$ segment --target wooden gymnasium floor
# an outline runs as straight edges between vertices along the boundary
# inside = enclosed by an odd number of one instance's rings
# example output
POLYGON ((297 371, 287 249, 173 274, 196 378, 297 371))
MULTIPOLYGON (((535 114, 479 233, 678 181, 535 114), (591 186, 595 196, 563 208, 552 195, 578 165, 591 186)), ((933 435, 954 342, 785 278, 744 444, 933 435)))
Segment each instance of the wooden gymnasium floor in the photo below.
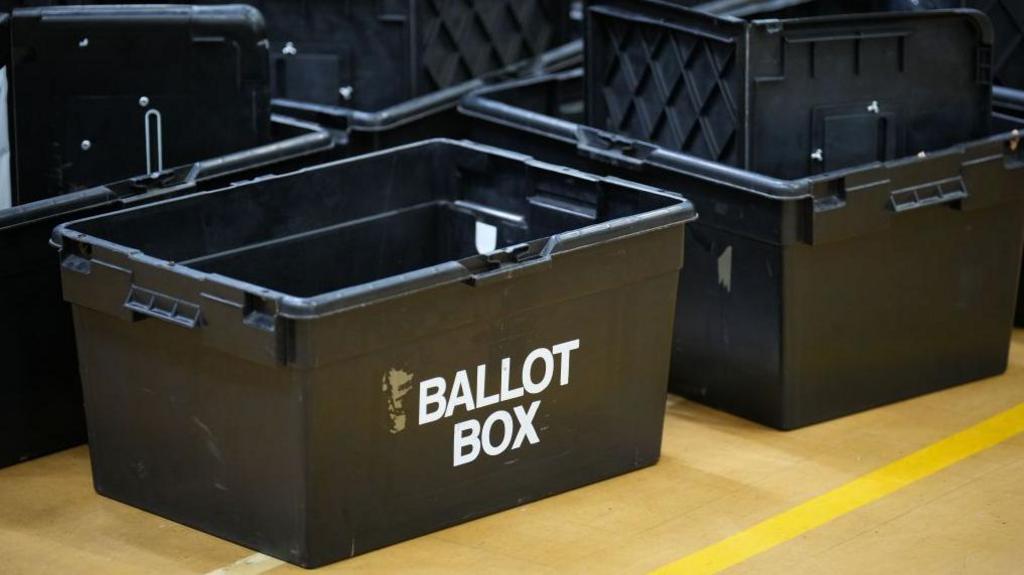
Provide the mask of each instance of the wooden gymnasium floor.
MULTIPOLYGON (((1008 374, 792 433, 776 432, 676 398, 668 403, 662 460, 657 466, 403 543, 322 569, 326 573, 389 573, 399 571, 435 573, 646 573, 661 568, 666 573, 970 573, 1022 573, 1024 566, 1024 330, 1015 334, 1008 374)), ((162 573, 288 574, 304 572, 246 549, 100 497, 91 490, 87 448, 80 448, 0 471, 0 573, 162 573)))

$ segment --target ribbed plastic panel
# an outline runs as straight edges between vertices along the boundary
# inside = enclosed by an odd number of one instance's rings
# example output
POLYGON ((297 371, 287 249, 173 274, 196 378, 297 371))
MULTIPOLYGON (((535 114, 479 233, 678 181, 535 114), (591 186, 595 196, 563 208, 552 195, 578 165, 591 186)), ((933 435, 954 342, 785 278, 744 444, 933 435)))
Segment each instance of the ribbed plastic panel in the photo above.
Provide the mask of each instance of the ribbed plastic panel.
POLYGON ((567 18, 568 3, 560 1, 536 0, 424 0, 420 20, 423 32, 420 41, 424 74, 423 91, 445 88, 539 55, 566 37, 561 30, 567 18))
POLYGON ((788 179, 931 151, 988 134, 991 108, 993 30, 985 18, 972 10, 888 12, 771 19, 741 19, 688 9, 671 0, 591 0, 587 3, 586 46, 587 122, 590 126, 722 163, 788 179))
POLYGON ((606 119, 603 128, 656 143, 667 148, 733 164, 738 162, 739 120, 738 108, 742 94, 742 75, 735 65, 738 49, 736 39, 685 30, 641 19, 624 19, 622 13, 598 8, 591 12, 592 51, 604 53, 605 58, 595 58, 595 68, 591 70, 603 85, 599 96, 592 99, 593 117, 606 119))

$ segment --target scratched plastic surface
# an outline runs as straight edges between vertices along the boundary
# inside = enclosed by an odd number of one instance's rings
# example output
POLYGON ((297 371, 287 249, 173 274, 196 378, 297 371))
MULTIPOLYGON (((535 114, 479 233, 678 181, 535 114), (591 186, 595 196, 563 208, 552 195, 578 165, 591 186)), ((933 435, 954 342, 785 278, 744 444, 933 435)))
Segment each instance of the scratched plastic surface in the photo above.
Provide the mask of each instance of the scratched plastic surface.
POLYGON ((532 161, 528 156, 465 142, 434 140, 71 224, 59 229, 64 293, 75 309, 95 484, 100 493, 303 566, 314 567, 651 464, 659 457, 674 304, 683 248, 683 224, 696 216, 688 202, 651 188, 532 161))

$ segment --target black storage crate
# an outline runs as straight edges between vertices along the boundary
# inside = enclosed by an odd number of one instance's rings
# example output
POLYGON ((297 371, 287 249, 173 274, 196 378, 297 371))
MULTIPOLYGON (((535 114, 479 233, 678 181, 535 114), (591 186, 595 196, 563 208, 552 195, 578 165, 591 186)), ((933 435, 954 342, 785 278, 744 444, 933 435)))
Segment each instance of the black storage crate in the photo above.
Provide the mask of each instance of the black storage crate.
POLYGON ((541 56, 544 52, 569 42, 569 0, 303 0, 299 1, 256 0, 251 4, 262 11, 268 22, 273 62, 275 97, 375 112, 426 94, 446 89, 541 56))
POLYGON ((466 130, 455 110, 459 98, 496 77, 518 77, 541 70, 558 71, 578 64, 582 58, 582 43, 574 41, 570 23, 570 0, 301 0, 258 0, 252 3, 265 13, 270 33, 275 110, 347 131, 352 148, 370 151, 436 136, 461 137, 466 130))
POLYGON ((270 116, 267 55, 260 15, 249 7, 124 6, 22 9, 0 17, 2 84, 6 103, 2 139, 9 144, 0 177, 0 293, 10 306, 0 330, 0 361, 6 368, 0 385, 0 467, 85 442, 84 418, 69 307, 62 302, 56 261, 48 243, 53 227, 70 219, 195 191, 233 177, 251 177, 264 171, 295 169, 305 161, 321 161, 334 146, 331 136, 317 125, 270 116), (145 172, 143 177, 113 185, 94 187, 145 172))
POLYGON ((992 61, 993 79, 996 84, 1020 89, 1024 87, 1024 4, 1018 0, 715 0, 698 5, 697 9, 738 16, 762 18, 786 18, 888 11, 915 11, 941 9, 966 8, 984 12, 993 24, 995 42, 992 61))
POLYGON ((468 81, 456 86, 414 98, 378 111, 367 111, 287 99, 273 99, 273 109, 283 114, 311 121, 332 129, 339 140, 353 153, 365 153, 436 137, 461 138, 468 134, 469 126, 456 111, 459 100, 474 90, 501 80, 529 77, 569 69, 582 62, 582 42, 575 41, 549 51, 524 66, 513 67, 501 73, 468 81))
MULTIPOLYGON (((958 8, 972 8, 983 12, 990 18, 994 31, 994 43, 992 59, 993 97, 993 128, 998 131, 1008 131, 1024 126, 1024 97, 1018 89, 1024 88, 1024 3, 1017 0, 816 0, 762 0, 744 1, 716 0, 697 7, 706 10, 718 10, 722 13, 762 18, 784 18, 818 16, 875 11, 913 11, 958 8), (781 10, 783 4, 792 5, 781 10)), ((1015 320, 1015 325, 1024 326, 1024 279, 1022 277, 1015 320)))
POLYGON ((0 211, 0 296, 8 305, 0 331, 0 364, 5 366, 0 385, 0 468, 86 442, 83 407, 70 306, 62 301, 57 260, 48 242, 54 227, 69 220, 177 196, 263 174, 290 171, 332 156, 334 144, 330 134, 316 126, 276 116, 272 125, 272 144, 121 182, 20 205, 0 211))
POLYGON ((74 307, 95 485, 100 493, 307 567, 317 566, 654 463, 659 456, 673 312, 683 247, 683 223, 695 216, 685 200, 625 181, 599 178, 476 144, 434 140, 62 226, 54 234, 61 251, 64 294, 74 307))
MULTIPOLYGON (((995 128, 1001 131, 1007 131, 1017 130, 1018 135, 1024 129, 1024 91, 996 86, 994 90, 993 117, 995 128)), ((1024 327, 1024 275, 1021 276, 1015 319, 1015 326, 1024 327)))
POLYGON ((713 162, 579 124, 584 90, 581 74, 576 72, 484 90, 463 101, 463 111, 479 119, 473 138, 501 145, 512 143, 536 156, 599 173, 612 173, 687 195, 702 217, 687 229, 685 273, 681 275, 669 390, 775 427, 791 429, 1003 372, 1006 368, 1022 243, 1024 175, 1021 146, 1012 134, 994 136, 909 158, 860 166, 791 180, 782 180, 713 162))
POLYGON ((9 70, 11 135, 14 149, 12 174, 15 206, 144 173, 150 173, 268 143, 270 138, 270 103, 268 52, 262 16, 248 6, 158 6, 76 6, 15 9, 12 15, 8 41, 12 52, 9 70))
MULTIPOLYGON (((261 10, 267 22, 275 112, 329 126, 352 153, 363 153, 434 137, 462 138, 468 129, 455 110, 459 99, 474 89, 494 81, 568 69, 582 62, 582 47, 570 18, 570 0, 256 0, 248 3, 261 10)), ((203 4, 217 4, 221 0, 196 0, 203 4)), ((125 0, 103 0, 108 4, 120 4, 125 0)))
POLYGON ((751 21, 688 10, 668 0, 593 0, 588 3, 586 26, 587 109, 588 125, 652 142, 667 150, 679 151, 780 178, 791 179, 873 161, 883 161, 986 136, 990 129, 992 28, 981 14, 971 10, 886 13, 751 21))
MULTIPOLYGON (((983 11, 987 14, 993 24, 995 35, 995 47, 993 55, 994 80, 996 84, 1018 89, 1024 89, 1024 4, 1018 0, 960 0, 959 7, 972 8, 983 11)), ((931 0, 941 4, 942 0, 931 0)), ((955 0, 950 0, 955 4, 955 0)))

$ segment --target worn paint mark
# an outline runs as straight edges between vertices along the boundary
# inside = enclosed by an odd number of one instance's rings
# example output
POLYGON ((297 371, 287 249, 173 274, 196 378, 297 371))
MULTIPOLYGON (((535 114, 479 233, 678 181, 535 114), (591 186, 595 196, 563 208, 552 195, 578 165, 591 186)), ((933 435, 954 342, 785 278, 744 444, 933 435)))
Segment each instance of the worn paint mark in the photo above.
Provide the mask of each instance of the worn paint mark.
POLYGON ((719 283, 727 292, 731 292, 732 276, 732 254, 733 248, 730 246, 726 248, 718 259, 717 265, 718 269, 718 279, 719 283))
POLYGON ((497 235, 498 231, 497 227, 481 221, 477 221, 475 228, 475 246, 479 254, 486 254, 495 250, 497 246, 497 235))
POLYGON ((130 467, 135 474, 137 478, 143 480, 147 479, 149 475, 149 471, 147 466, 145 462, 141 460, 131 463, 130 467))
POLYGON ((385 394, 388 412, 391 422, 390 433, 396 434, 404 430, 406 426, 406 416, 404 406, 404 397, 412 389, 413 374, 402 370, 392 368, 383 378, 382 390, 385 394))

